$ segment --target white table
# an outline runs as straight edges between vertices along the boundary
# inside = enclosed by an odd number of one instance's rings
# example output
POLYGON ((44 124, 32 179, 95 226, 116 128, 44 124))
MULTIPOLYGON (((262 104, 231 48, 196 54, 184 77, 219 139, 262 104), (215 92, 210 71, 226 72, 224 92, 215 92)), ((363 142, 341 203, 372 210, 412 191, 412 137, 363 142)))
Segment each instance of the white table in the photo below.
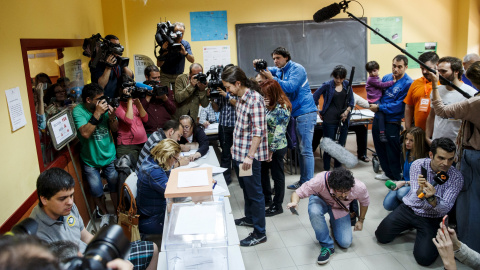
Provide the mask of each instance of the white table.
MULTIPOLYGON (((194 161, 200 165, 207 164, 215 166, 220 166, 220 165, 216 156, 213 146, 209 146, 209 150, 205 156, 194 161)), ((230 193, 224 177, 222 172, 219 174, 215 175, 214 174, 213 179, 217 181, 217 185, 221 186, 225 191, 217 195, 220 195, 230 197, 230 193)))

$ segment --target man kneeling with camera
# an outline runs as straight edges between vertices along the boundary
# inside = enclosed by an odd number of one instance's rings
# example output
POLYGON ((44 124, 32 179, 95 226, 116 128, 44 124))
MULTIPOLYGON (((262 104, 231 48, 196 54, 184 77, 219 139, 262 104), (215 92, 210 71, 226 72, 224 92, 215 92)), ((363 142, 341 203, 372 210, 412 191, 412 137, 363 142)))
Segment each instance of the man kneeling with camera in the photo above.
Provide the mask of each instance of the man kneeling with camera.
MULTIPOLYGON (((93 235, 85 229, 83 221, 76 206, 73 201, 75 183, 73 177, 65 171, 59 168, 51 168, 41 173, 37 180, 37 194, 39 199, 39 203, 33 210, 30 216, 38 222, 38 227, 37 236, 41 239, 49 243, 62 240, 67 240, 75 243, 80 247, 80 252, 84 252, 87 245, 93 238, 93 235)), ((156 269, 158 258, 158 248, 153 242, 141 241, 131 242, 131 251, 128 260, 133 263, 135 269, 156 269)))

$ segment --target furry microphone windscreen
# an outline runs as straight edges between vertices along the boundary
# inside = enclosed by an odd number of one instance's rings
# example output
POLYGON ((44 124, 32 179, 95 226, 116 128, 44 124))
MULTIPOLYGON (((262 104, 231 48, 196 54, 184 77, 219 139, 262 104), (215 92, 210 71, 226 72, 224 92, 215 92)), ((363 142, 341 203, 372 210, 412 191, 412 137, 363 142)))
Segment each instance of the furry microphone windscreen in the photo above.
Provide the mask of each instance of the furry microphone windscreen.
POLYGON ((327 137, 325 137, 320 141, 320 145, 321 149, 337 160, 348 168, 352 168, 356 166, 358 162, 358 159, 352 153, 347 150, 342 146, 338 144, 331 139, 327 137))

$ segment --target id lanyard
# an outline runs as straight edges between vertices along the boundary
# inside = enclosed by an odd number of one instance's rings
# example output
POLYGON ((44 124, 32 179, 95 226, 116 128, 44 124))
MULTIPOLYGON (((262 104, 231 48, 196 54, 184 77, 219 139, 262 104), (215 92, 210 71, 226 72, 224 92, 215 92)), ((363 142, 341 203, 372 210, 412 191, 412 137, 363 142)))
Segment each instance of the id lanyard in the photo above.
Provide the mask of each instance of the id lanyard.
POLYGON ((420 99, 419 111, 422 112, 428 112, 428 110, 430 106, 430 98, 428 97, 427 82, 427 81, 424 77, 424 87, 425 95, 424 97, 420 99))

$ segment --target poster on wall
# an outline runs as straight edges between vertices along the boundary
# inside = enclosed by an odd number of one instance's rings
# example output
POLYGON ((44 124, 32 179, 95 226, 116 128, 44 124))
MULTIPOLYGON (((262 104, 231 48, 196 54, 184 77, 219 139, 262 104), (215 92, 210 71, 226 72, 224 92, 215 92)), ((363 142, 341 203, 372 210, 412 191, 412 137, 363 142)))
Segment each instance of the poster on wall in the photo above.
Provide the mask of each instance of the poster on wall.
MULTIPOLYGON (((418 43, 406 43, 406 51, 418 59, 419 56, 424 53, 430 51, 436 52, 437 50, 437 42, 422 42, 418 43)), ((420 65, 409 57, 407 56, 409 62, 408 63, 408 67, 409 69, 414 68, 420 68, 420 65)))
POLYGON ((11 121, 12 127, 12 131, 15 131, 26 125, 26 120, 24 112, 23 107, 20 91, 19 87, 14 87, 16 88, 9 89, 5 91, 7 103, 11 121))
POLYGON ((192 41, 222 40, 228 40, 227 13, 227 11, 205 11, 203 12, 190 12, 190 21, 192 29, 191 33, 192 37, 192 41))
POLYGON ((135 81, 140 82, 144 82, 146 79, 144 73, 145 68, 151 65, 155 65, 155 64, 151 58, 147 56, 138 54, 135 54, 134 57, 135 80, 135 81))
MULTIPOLYGON (((395 43, 402 43, 402 26, 403 22, 402 17, 375 17, 371 19, 370 26, 377 31, 395 43)), ((384 39, 377 35, 372 32, 371 35, 371 44, 388 44, 384 39)))
POLYGON ((224 46, 205 46, 203 47, 204 69, 206 73, 209 70, 212 65, 222 65, 224 66, 231 63, 230 52, 230 47, 231 46, 228 45, 224 46))

